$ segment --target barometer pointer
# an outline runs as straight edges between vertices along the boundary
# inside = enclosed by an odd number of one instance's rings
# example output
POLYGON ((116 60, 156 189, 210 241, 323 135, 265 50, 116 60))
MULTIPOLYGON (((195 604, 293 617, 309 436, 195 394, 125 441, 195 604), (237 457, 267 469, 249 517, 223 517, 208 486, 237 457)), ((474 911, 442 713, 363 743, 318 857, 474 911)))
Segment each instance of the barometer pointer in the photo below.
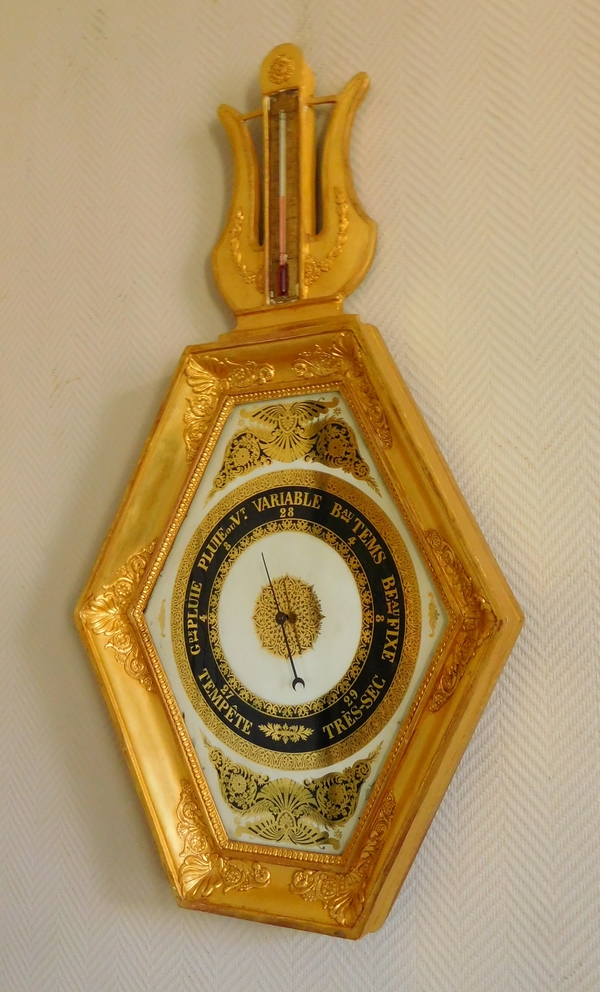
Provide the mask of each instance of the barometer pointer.
POLYGON ((295 691, 298 683, 305 688, 305 683, 303 679, 299 677, 296 670, 285 627, 285 623, 289 619, 287 614, 281 611, 276 594, 268 569, 264 555, 261 552, 261 555, 269 583, 273 596, 277 612, 275 617, 276 621, 281 627, 287 651, 292 668, 294 676, 292 687, 295 691))

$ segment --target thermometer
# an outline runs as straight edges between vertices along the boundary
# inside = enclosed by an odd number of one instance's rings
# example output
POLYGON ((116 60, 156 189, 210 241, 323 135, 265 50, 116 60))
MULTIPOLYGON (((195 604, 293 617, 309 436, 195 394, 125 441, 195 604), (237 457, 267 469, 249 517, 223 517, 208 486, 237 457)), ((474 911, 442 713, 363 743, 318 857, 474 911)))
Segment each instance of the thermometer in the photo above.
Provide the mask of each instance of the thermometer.
POLYGON ((279 115, 279 168, 278 172, 279 178, 279 259, 278 282, 278 297, 284 297, 288 295, 289 274, 287 260, 286 229, 286 182, 287 152, 286 125, 286 114, 283 110, 279 115))
POLYGON ((298 91, 294 89, 281 92, 270 98, 268 113, 268 168, 266 194, 268 199, 267 220, 269 303, 274 304, 288 303, 298 299, 299 263, 299 131, 298 91))

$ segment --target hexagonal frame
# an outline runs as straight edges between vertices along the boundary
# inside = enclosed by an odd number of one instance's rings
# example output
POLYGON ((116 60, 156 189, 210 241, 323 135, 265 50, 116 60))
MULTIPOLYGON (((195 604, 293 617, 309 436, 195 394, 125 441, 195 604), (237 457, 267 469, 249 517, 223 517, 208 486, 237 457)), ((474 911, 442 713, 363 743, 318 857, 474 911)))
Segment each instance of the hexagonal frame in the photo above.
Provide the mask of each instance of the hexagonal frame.
POLYGON ((312 320, 292 319, 285 325, 231 332, 213 344, 187 348, 76 612, 76 622, 98 676, 175 895, 181 906, 353 938, 377 929, 385 919, 468 742, 522 624, 522 614, 377 330, 344 313, 312 320), (258 398, 304 394, 313 388, 339 391, 348 402, 382 474, 434 578, 449 615, 444 637, 347 847, 342 856, 315 854, 228 841, 183 723, 169 699, 169 688, 143 618, 144 606, 232 406, 258 398), (189 371, 201 368, 201 388, 189 371))

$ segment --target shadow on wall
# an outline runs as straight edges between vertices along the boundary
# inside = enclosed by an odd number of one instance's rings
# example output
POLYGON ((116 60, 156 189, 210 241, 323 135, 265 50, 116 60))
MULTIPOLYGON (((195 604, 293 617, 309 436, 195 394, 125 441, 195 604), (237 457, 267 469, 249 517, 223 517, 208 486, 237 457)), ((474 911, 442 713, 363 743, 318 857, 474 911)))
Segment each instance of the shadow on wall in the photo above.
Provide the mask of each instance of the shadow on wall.
POLYGON ((226 222, 229 209, 229 198, 233 180, 233 164, 227 136, 219 120, 210 123, 208 139, 205 130, 195 132, 188 141, 186 151, 191 157, 198 176, 199 195, 195 205, 197 213, 197 232, 191 255, 184 267, 183 278, 184 293, 191 312, 193 323, 198 330, 198 339, 202 341, 214 340, 220 332, 230 329, 233 325, 233 315, 218 291, 212 271, 211 256, 212 249, 216 243, 226 222), (221 189, 214 189, 214 173, 206 167, 205 143, 208 140, 215 143, 218 149, 223 179, 221 189), (206 308, 204 302, 207 294, 218 311, 223 317, 223 328, 206 327, 206 308), (212 244, 207 240, 207 234, 203 218, 215 218, 215 202, 220 200, 221 208, 212 244))
POLYGON ((25 603, 22 627, 22 663, 30 669, 21 673, 37 695, 36 706, 49 747, 57 750, 57 763, 70 803, 66 810, 77 819, 65 827, 65 834, 83 840, 90 853, 82 859, 92 864, 95 899, 101 891, 111 904, 131 909, 148 905, 175 906, 124 761, 118 758, 118 743, 88 659, 74 627, 73 612, 120 501, 167 384, 162 380, 152 391, 132 391, 111 402, 103 430, 78 485, 74 485, 72 502, 64 507, 62 521, 46 551, 45 570, 40 582, 40 595, 25 603))
MULTIPOLYGON (((212 270, 211 253, 227 223, 233 186, 233 156, 226 132, 217 115, 218 107, 214 107, 215 116, 208 126, 208 136, 206 126, 193 133, 186 143, 185 151, 191 158, 198 177, 198 197, 194 207, 197 213, 197 233, 193 249, 184 271, 184 289, 192 314, 194 325, 198 328, 200 341, 215 340, 219 332, 205 326, 206 315, 203 303, 207 293, 217 309, 223 316, 225 323, 223 330, 232 329, 235 318, 218 291, 212 270), (220 168, 216 176, 209 163, 212 156, 205 153, 207 140, 217 150, 220 168), (216 218, 215 202, 220 203, 217 224, 213 232, 212 240, 208 240, 203 218, 216 218)), ((260 108, 262 97, 257 76, 256 80, 247 88, 245 100, 240 100, 236 109, 243 113, 260 108)), ((256 147, 260 179, 262 185, 262 139, 261 120, 250 122, 251 133, 256 147)))

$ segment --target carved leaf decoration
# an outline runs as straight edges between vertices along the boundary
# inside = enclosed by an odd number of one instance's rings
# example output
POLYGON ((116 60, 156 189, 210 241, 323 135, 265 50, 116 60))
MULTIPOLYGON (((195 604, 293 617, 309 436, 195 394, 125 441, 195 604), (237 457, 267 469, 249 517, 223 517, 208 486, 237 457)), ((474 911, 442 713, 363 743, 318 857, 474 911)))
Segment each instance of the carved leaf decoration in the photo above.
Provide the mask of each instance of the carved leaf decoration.
POLYGON ((222 378, 224 363, 213 358, 208 357, 203 360, 203 366, 192 358, 189 358, 185 373, 188 384, 196 395, 212 395, 220 378, 222 378))
POLYGON ((320 901, 333 920, 347 928, 355 925, 365 904, 367 884, 372 875, 390 827, 395 807, 395 800, 389 793, 383 803, 374 825, 356 863, 347 874, 325 870, 302 870, 295 872, 290 887, 290 891, 308 901, 320 901))
POLYGON ((246 891, 267 886, 270 881, 270 870, 260 863, 220 856, 205 824, 193 788, 189 782, 182 781, 180 799, 177 809, 177 831, 183 842, 182 861, 179 871, 179 879, 185 899, 195 901, 208 898, 215 889, 221 888, 225 893, 233 890, 246 891))
POLYGON ((130 556, 125 563, 117 572, 113 582, 103 586, 103 592, 90 600, 81 614, 82 622, 96 634, 106 637, 105 646, 113 652, 118 663, 122 665, 129 676, 137 681, 148 691, 154 691, 154 683, 142 654, 139 643, 128 616, 128 611, 154 548, 155 541, 139 552, 130 556))
POLYGON ((238 363, 228 360, 220 360, 213 356, 203 356, 200 361, 190 357, 185 370, 186 379, 194 395, 188 399, 188 407, 184 414, 184 438, 188 461, 193 459, 202 441, 207 428, 218 407, 219 400, 226 390, 246 387, 271 381, 275 373, 273 366, 254 362, 238 363))
POLYGON ((219 886, 221 879, 218 865, 207 854, 203 856, 188 855, 180 869, 180 878, 186 899, 198 900, 209 896, 215 888, 219 886))
POLYGON ((440 618, 440 614, 435 604, 434 600, 433 593, 429 591, 428 595, 430 600, 428 607, 428 616, 430 628, 430 638, 434 638, 437 623, 440 618))
POLYGON ((376 434, 386 448, 392 446, 392 438, 386 416, 365 368, 359 347, 353 335, 349 334, 341 334, 336 337, 333 344, 326 348, 317 345, 312 349, 302 352, 292 367, 299 378, 319 378, 340 375, 351 381, 364 400, 366 413, 376 434))
POLYGON ((258 244, 259 194, 259 170, 255 147, 246 123, 238 112, 232 107, 220 106, 219 115, 229 137, 234 159, 234 191, 226 224, 212 257, 215 278, 222 295, 235 312, 264 305, 264 249, 258 244))
MULTIPOLYGON (((256 270, 250 270, 244 260, 244 252, 241 237, 244 227, 244 221, 245 219, 243 210, 239 208, 235 216, 235 221, 231 230, 230 239, 230 248, 233 261, 237 271, 244 282, 248 285, 254 285, 261 296, 264 291, 264 264, 260 264, 256 270)), ((264 251, 259 249, 259 257, 264 258, 264 251)))
POLYGON ((286 745, 289 741, 296 742, 307 740, 313 733, 313 729, 301 725, 295 726, 291 726, 286 723, 279 725, 268 723, 258 727, 268 738, 272 738, 276 742, 281 741, 286 745))
MULTIPOLYGON (((305 281, 307 287, 312 285, 322 275, 329 272, 333 266, 336 259, 341 255, 348 238, 348 230, 350 226, 349 216, 349 204, 344 192, 337 187, 333 187, 333 194, 337 215, 337 230, 334 243, 321 260, 308 253, 305 257, 304 267, 305 281)), ((313 237, 313 242, 317 239, 313 237)))
POLYGON ((451 651, 437 682, 429 707, 432 712, 438 711, 455 691, 477 649, 490 635, 497 625, 497 619, 490 606, 484 598, 476 592, 471 579, 449 545, 436 530, 431 529, 426 532, 427 540, 447 576, 451 582, 463 609, 463 620, 461 628, 453 644, 451 651))

